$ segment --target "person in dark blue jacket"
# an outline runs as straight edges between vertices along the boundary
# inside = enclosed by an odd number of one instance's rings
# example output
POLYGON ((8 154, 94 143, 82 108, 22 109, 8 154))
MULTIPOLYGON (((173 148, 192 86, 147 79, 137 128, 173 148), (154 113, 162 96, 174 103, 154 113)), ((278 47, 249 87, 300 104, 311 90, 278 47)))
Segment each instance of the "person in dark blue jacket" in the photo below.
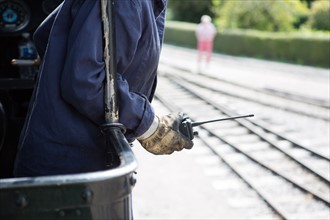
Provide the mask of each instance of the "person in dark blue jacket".
MULTIPOLYGON (((104 137, 100 131, 100 126, 104 121, 104 82, 103 39, 100 0, 65 0, 59 7, 52 12, 38 28, 34 35, 35 44, 42 61, 36 86, 31 100, 29 112, 20 138, 14 173, 18 177, 78 173, 96 171, 105 169, 106 158, 104 137)), ((193 146, 193 142, 178 132, 178 124, 183 118, 183 113, 175 113, 160 117, 156 115, 150 103, 155 91, 157 79, 156 75, 164 32, 166 0, 117 0, 115 19, 116 25, 117 69, 119 116, 119 120, 127 129, 125 136, 130 143, 137 138, 143 147, 150 152, 156 154, 170 154, 185 148, 189 149, 193 146)))

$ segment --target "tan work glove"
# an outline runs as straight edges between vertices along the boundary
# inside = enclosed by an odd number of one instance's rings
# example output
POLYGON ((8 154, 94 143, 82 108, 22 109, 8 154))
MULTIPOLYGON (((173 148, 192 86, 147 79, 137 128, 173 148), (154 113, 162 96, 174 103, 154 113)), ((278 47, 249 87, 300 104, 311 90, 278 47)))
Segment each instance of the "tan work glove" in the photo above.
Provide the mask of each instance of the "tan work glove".
POLYGON ((193 142, 188 138, 179 132, 179 126, 182 121, 184 117, 184 113, 177 113, 173 114, 169 114, 159 118, 159 123, 158 127, 154 133, 150 137, 143 139, 137 139, 140 143, 145 149, 151 153, 158 155, 166 154, 170 154, 176 151, 180 151, 185 148, 190 150, 193 146, 193 142))

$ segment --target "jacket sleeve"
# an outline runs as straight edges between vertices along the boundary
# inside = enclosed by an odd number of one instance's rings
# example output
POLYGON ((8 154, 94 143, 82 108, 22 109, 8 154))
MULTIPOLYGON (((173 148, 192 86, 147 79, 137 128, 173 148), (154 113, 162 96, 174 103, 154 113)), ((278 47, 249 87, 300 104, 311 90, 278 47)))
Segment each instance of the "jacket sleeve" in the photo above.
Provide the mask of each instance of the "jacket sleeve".
MULTIPOLYGON (((79 6, 79 10, 72 10, 76 12, 73 24, 69 33, 68 48, 66 60, 62 73, 60 88, 62 98, 80 113, 98 125, 104 122, 104 77, 105 79, 103 56, 103 37, 99 1, 85 1, 79 6)), ((125 134, 128 139, 133 139, 141 134, 148 129, 152 122, 154 115, 151 105, 144 96, 130 91, 128 82, 123 78, 121 74, 117 74, 118 86, 118 93, 120 117, 120 122, 124 124, 128 132, 125 134)), ((140 31, 140 24, 132 25, 132 27, 137 28, 136 32, 140 31)))

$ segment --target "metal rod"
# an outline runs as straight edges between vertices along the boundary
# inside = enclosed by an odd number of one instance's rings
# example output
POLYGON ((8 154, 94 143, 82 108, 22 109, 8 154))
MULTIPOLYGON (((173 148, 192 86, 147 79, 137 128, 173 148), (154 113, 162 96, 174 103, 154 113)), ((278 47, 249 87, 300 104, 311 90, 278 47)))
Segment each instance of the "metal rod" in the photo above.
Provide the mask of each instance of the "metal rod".
POLYGON ((105 119, 106 123, 117 123, 119 120, 119 108, 117 102, 117 86, 116 75, 117 71, 116 64, 116 48, 115 43, 116 45, 115 30, 115 15, 114 10, 115 4, 115 0, 101 0, 101 12, 103 28, 104 46, 104 51, 105 73, 105 81, 104 88, 105 92, 104 99, 105 119))
POLYGON ((114 133, 120 133, 123 135, 124 130, 122 125, 118 123, 119 121, 119 108, 117 102, 117 84, 116 75, 117 71, 116 67, 116 63, 115 30, 114 0, 101 0, 101 12, 103 29, 104 47, 104 57, 105 69, 104 92, 104 111, 105 123, 101 125, 101 128, 106 140, 106 168, 110 169, 117 166, 121 163, 119 157, 118 153, 120 150, 116 145, 116 141, 114 138, 114 133))
POLYGON ((218 121, 231 120, 241 118, 250 117, 254 117, 253 113, 248 115, 237 116, 225 118, 212 120, 200 122, 192 122, 192 127, 198 126, 206 123, 216 122, 218 121))

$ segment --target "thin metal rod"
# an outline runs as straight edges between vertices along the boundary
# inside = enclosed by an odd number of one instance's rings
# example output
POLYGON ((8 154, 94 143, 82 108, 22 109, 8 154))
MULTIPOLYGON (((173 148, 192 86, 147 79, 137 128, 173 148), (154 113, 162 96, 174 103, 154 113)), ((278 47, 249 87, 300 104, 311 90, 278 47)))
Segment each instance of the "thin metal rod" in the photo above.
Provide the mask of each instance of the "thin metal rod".
POLYGON ((115 45, 116 41, 115 34, 115 13, 114 9, 115 5, 115 0, 101 0, 101 12, 103 28, 104 46, 105 77, 104 88, 105 92, 104 99, 105 119, 106 123, 117 123, 119 120, 119 109, 117 101, 117 86, 116 75, 117 71, 116 62, 116 49, 115 45))
POLYGON ((250 115, 246 115, 231 117, 225 118, 212 120, 200 122, 192 122, 192 127, 198 126, 206 123, 216 122, 218 121, 231 120, 241 118, 250 117, 254 117, 254 115, 252 114, 248 114, 250 115))

